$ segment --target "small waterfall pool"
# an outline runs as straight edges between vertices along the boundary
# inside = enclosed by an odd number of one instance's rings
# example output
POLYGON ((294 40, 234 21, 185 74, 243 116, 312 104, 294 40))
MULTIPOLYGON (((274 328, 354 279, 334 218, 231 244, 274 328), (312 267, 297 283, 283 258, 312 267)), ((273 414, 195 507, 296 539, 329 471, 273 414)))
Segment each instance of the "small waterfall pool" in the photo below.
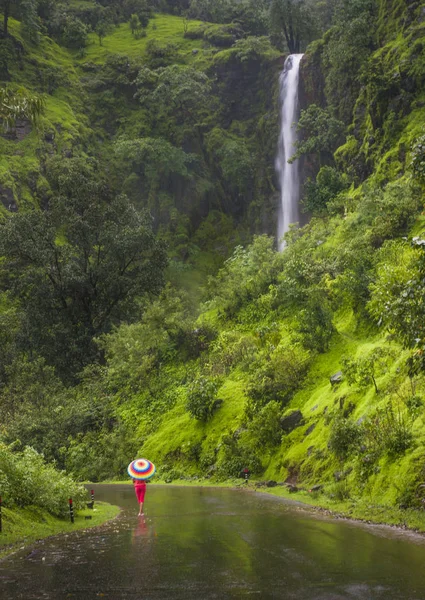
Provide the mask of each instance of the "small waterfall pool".
POLYGON ((299 197, 300 191, 299 168, 299 160, 294 161, 291 165, 287 162, 295 152, 295 143, 297 139, 296 123, 298 119, 299 107, 298 101, 299 71, 300 64, 303 54, 292 54, 286 59, 280 79, 281 127, 275 167, 279 178, 281 197, 278 216, 278 241, 280 250, 284 248, 283 236, 289 229, 290 224, 299 222, 299 197))

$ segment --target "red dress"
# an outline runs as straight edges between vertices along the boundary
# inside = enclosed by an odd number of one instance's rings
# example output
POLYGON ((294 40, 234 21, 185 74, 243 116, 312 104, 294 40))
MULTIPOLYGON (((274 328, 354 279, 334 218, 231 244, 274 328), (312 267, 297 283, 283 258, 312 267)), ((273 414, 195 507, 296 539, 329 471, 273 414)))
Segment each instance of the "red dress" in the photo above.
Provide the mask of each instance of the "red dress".
POLYGON ((136 496, 139 503, 145 502, 144 501, 146 489, 146 482, 144 481, 136 480, 134 484, 136 496))

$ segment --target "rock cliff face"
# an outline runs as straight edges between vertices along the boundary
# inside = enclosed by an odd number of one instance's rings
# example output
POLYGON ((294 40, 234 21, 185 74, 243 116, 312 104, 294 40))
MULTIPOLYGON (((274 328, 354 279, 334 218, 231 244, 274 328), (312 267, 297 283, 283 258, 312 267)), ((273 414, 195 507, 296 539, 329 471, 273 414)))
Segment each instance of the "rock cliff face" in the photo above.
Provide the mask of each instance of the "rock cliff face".
MULTIPOLYGON (((327 106, 325 91, 325 85, 324 68, 322 62, 322 53, 324 46, 324 42, 321 40, 311 45, 301 61, 300 65, 299 98, 300 110, 307 109, 310 105, 315 104, 323 108, 327 106)), ((309 156, 301 157, 300 164, 300 172, 301 182, 305 182, 308 178, 315 179, 320 167, 318 161, 313 157, 309 156)), ((300 223, 303 224, 308 220, 308 216, 304 216, 300 223)))
POLYGON ((324 69, 322 63, 322 54, 325 42, 321 41, 312 44, 300 63, 300 81, 299 93, 300 109, 306 109, 310 104, 315 104, 323 108, 326 107, 324 69))
POLYGON ((15 200, 12 189, 5 187, 7 186, 0 185, 0 200, 7 211, 12 212, 18 212, 18 207, 15 200))
POLYGON ((251 153, 255 158, 253 166, 253 185, 250 191, 243 199, 238 217, 246 220, 251 232, 275 234, 279 196, 274 164, 279 132, 279 76, 282 70, 286 56, 268 55, 252 52, 248 58, 242 57, 232 48, 218 54, 211 69, 208 73, 215 82, 215 92, 219 98, 221 127, 235 134, 242 135, 250 147, 251 153))

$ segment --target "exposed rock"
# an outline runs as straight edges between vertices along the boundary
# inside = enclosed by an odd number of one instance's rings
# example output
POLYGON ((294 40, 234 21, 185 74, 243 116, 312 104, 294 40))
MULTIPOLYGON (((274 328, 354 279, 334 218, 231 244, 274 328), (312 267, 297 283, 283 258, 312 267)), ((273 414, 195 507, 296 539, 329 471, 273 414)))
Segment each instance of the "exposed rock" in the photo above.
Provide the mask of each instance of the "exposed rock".
POLYGON ((349 403, 343 412, 343 416, 346 418, 351 415, 354 410, 355 410, 356 406, 353 402, 349 402, 349 403))
POLYGON ((334 477, 335 481, 339 481, 343 478, 344 474, 343 472, 337 471, 338 472, 334 472, 334 477))
POLYGON ((289 492, 292 493, 297 492, 298 490, 297 486, 293 484, 286 484, 286 486, 289 492))
POLYGON ((326 107, 325 88, 325 83, 322 66, 322 54, 323 46, 319 46, 315 52, 306 54, 303 58, 300 64, 299 99, 301 109, 305 109, 312 104, 315 104, 322 107, 326 107))
POLYGON ((15 136, 16 140, 21 141, 27 137, 31 132, 32 127, 30 122, 27 120, 17 120, 14 128, 15 136))
POLYGON ((44 140, 48 143, 53 143, 53 142, 55 138, 55 133, 52 131, 48 131, 50 132, 46 132, 44 136, 44 140))
POLYGON ((321 491, 323 489, 323 485, 319 484, 315 484, 317 485, 312 486, 309 491, 312 492, 321 491))
POLYGON ((272 488, 270 487, 275 487, 277 486, 277 482, 273 480, 270 480, 266 482, 266 487, 272 488))
POLYGON ((299 425, 303 418, 303 416, 300 410, 296 410, 290 414, 281 418, 280 423, 281 427, 284 431, 288 433, 294 429, 299 425))
POLYGON ((305 434, 303 435, 307 436, 311 434, 314 430, 316 426, 316 423, 314 423, 310 425, 305 432, 305 434))
POLYGON ((18 212, 18 207, 15 200, 12 190, 1 185, 0 186, 0 200, 6 209, 11 212, 18 212))
POLYGON ((339 384, 342 381, 343 377, 342 371, 338 371, 338 372, 331 376, 330 378, 330 382, 332 386, 339 384))
POLYGON ((312 445, 308 447, 307 451, 307 455, 310 456, 312 455, 310 454, 312 454, 314 450, 314 446, 312 445))

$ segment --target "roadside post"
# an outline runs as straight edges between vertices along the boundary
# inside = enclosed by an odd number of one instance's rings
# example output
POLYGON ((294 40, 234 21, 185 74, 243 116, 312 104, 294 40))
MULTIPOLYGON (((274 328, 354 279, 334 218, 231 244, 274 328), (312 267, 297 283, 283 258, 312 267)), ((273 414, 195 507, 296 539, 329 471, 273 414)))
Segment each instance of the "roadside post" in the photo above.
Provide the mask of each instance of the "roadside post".
POLYGON ((71 497, 69 500, 69 505, 70 517, 71 523, 74 523, 74 516, 73 501, 71 497))

